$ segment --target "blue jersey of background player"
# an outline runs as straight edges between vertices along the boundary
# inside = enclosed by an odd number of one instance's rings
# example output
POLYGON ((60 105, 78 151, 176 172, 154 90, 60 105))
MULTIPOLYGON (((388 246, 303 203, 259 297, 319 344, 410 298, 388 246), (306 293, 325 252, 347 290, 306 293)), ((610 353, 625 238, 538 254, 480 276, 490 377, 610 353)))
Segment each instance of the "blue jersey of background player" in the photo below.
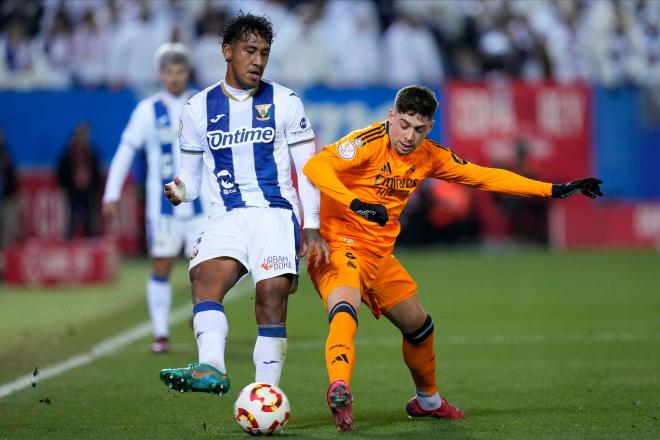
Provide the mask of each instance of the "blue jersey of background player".
POLYGON ((138 103, 121 137, 121 141, 110 166, 103 199, 103 214, 108 221, 116 216, 117 203, 121 201, 122 187, 137 150, 144 150, 147 163, 145 218, 149 254, 152 260, 152 274, 147 283, 147 300, 154 338, 152 352, 166 352, 169 347, 169 328, 168 323, 172 292, 169 278, 174 260, 184 248, 185 255, 190 255, 194 243, 200 233, 205 220, 204 205, 200 199, 174 207, 162 194, 162 185, 172 180, 180 163, 179 141, 176 132, 182 109, 193 92, 188 89, 188 81, 190 73, 190 62, 186 47, 179 43, 167 43, 160 47, 155 56, 158 65, 163 89, 138 103))

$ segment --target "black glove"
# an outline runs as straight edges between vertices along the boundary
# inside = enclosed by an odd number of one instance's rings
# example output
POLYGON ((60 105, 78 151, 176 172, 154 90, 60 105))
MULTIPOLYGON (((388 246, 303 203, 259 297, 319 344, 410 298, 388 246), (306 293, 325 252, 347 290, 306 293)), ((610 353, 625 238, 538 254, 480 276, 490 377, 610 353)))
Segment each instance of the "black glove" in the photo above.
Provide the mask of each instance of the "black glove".
POLYGON ((385 226, 388 220, 388 214, 386 208, 381 204, 372 204, 363 202, 356 198, 350 204, 350 209, 356 213, 369 221, 375 222, 381 226, 385 226))
POLYGON ((585 178, 587 179, 576 180, 571 182, 560 184, 552 184, 552 198, 567 198, 580 192, 590 198, 595 198, 603 195, 600 189, 601 180, 596 178, 585 178))

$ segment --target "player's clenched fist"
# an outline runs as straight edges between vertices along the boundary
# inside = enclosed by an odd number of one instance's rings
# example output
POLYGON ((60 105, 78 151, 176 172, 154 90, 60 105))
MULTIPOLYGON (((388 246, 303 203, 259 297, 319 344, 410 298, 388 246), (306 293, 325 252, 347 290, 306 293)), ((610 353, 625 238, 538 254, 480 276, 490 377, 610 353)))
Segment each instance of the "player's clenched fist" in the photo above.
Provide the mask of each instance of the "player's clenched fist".
POLYGON ((164 189, 164 194, 170 203, 172 203, 175 207, 184 201, 186 192, 184 183, 180 180, 178 176, 175 176, 172 182, 165 184, 164 189))
POLYGON ((363 202, 356 198, 350 204, 349 208, 359 215, 368 220, 376 223, 384 227, 388 220, 388 214, 386 208, 381 204, 374 204, 363 202))

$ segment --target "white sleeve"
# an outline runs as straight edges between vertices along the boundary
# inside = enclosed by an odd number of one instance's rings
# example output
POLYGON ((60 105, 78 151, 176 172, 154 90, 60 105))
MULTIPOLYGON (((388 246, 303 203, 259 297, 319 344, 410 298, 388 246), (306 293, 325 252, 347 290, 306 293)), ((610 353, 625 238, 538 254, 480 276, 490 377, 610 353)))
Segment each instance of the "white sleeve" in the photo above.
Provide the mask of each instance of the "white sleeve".
POLYGON ((150 130, 154 130, 154 119, 155 117, 153 111, 146 102, 143 101, 136 107, 132 113, 128 123, 123 132, 121 138, 121 142, 137 150, 143 148, 147 138, 149 138, 150 130))
MULTIPOLYGON (((202 137, 199 136, 200 131, 197 125, 200 118, 189 100, 184 106, 179 123, 178 132, 180 149, 183 153, 188 152, 199 153, 203 152, 203 148, 202 137)), ((205 117, 200 120, 205 123, 205 117)))
POLYGON ((318 189, 313 185, 302 171, 308 160, 315 155, 315 145, 311 140, 306 143, 299 144, 289 150, 296 170, 299 195, 303 206, 304 220, 304 228, 310 228, 317 229, 321 226, 319 217, 320 211, 320 194, 318 189))
MULTIPOLYGON (((179 123, 178 132, 181 153, 179 172, 178 176, 185 185, 186 192, 184 201, 190 201, 196 199, 199 195, 202 180, 203 166, 203 145, 200 137, 198 124, 199 118, 191 101, 188 101, 184 106, 179 123)), ((201 120, 205 123, 205 118, 201 120)))
POLYGON ((191 201, 197 198, 199 195, 202 179, 203 165, 203 157, 201 153, 189 153, 185 151, 182 151, 180 162, 180 167, 178 176, 185 186, 185 196, 184 201, 191 201))
POLYGON ((291 94, 288 98, 288 104, 286 112, 285 134, 287 143, 290 147, 309 142, 314 141, 314 134, 311 123, 305 114, 305 111, 301 99, 291 91, 291 94))
POLYGON ((103 202, 115 202, 120 199, 122 187, 134 158, 136 150, 124 142, 121 142, 111 162, 108 173, 103 198, 103 202))

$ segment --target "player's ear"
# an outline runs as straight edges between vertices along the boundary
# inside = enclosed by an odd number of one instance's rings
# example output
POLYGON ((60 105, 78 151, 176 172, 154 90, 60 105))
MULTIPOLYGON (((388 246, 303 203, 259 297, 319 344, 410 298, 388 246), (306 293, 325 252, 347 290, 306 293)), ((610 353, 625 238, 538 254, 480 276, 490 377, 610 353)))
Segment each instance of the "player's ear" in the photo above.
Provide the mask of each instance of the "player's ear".
POLYGON ((428 125, 428 131, 430 132, 432 129, 435 123, 435 120, 431 120, 428 125))
POLYGON ((393 124, 394 122, 395 114, 392 108, 390 108, 388 112, 388 120, 390 124, 393 124))
POLYGON ((232 57, 232 46, 229 44, 222 44, 222 53, 224 57, 226 62, 230 62, 232 57))

